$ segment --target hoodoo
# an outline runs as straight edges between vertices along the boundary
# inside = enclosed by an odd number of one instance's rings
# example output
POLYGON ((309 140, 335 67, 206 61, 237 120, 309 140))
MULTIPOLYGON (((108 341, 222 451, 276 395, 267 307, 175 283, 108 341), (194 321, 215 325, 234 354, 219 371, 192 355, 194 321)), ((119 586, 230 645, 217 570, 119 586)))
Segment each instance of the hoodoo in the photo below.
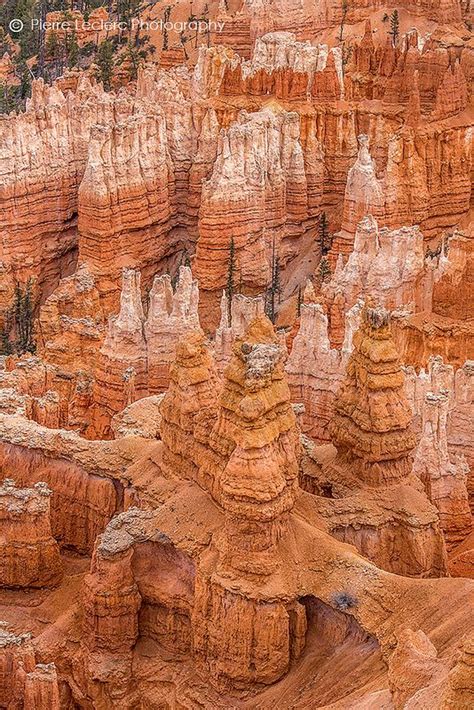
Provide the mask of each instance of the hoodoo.
POLYGON ((62 569, 59 548, 51 533, 49 498, 52 492, 45 483, 37 482, 32 489, 17 488, 13 480, 5 479, 0 489, 1 541, 0 545, 1 553, 0 585, 3 587, 24 588, 34 587, 38 588, 56 586, 61 579, 62 569))
POLYGON ((410 474, 415 437, 411 424, 412 416, 405 393, 403 375, 395 346, 390 335, 389 314, 385 309, 367 305, 363 313, 361 326, 353 338, 354 349, 347 367, 347 377, 335 404, 335 413, 330 426, 330 432, 340 458, 347 462, 353 475, 369 485, 383 485, 402 480, 410 474))
POLYGON ((204 0, 58 3, 51 0, 9 0, 0 6, 0 710, 303 710, 419 710, 465 710, 474 707, 472 617, 474 602, 474 397, 473 138, 474 34, 469 0, 403 0, 395 7, 372 0, 204 0))

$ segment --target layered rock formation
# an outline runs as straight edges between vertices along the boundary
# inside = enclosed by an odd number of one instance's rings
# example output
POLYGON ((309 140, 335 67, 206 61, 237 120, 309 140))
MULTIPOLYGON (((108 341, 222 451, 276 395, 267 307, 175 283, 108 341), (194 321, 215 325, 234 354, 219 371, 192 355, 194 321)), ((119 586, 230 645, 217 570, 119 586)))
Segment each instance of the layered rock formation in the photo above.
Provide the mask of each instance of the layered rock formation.
POLYGON ((434 284, 433 293, 433 310, 442 317, 463 320, 472 320, 472 314, 474 305, 472 293, 472 287, 474 256, 474 238, 467 233, 457 229, 448 240, 448 259, 443 272, 434 284))
POLYGON ((472 527, 472 518, 466 485, 469 468, 464 458, 458 457, 451 462, 448 451, 447 430, 448 408, 448 395, 443 393, 438 394, 428 393, 425 397, 422 420, 422 435, 416 453, 413 470, 419 476, 423 483, 428 496, 438 509, 440 514, 440 523, 447 541, 451 546, 461 541, 469 535, 472 527))
POLYGON ((140 273, 130 269, 123 272, 119 315, 110 317, 108 331, 101 349, 96 375, 94 398, 99 413, 96 419, 100 416, 105 421, 96 421, 95 426, 100 431, 106 433, 111 416, 120 411, 137 399, 148 394, 147 369, 147 353, 143 330, 144 316, 140 284, 140 273))
POLYGON ((31 634, 25 633, 18 635, 8 631, 5 622, 1 622, 0 633, 0 701, 4 707, 18 709, 34 708, 38 710, 60 710, 61 706, 57 673, 54 663, 46 664, 36 663, 35 651, 31 642, 31 634))
POLYGON ((448 398, 447 406, 448 414, 446 423, 448 448, 454 455, 465 458, 469 471, 467 485, 472 508, 473 493, 472 474, 474 462, 469 424, 474 399, 472 387, 474 373, 471 361, 467 361, 461 368, 455 369, 452 365, 444 364, 442 356, 435 356, 429 359, 427 370, 421 369, 417 375, 413 368, 406 368, 406 377, 407 395, 415 417, 414 421, 417 428, 421 431, 422 418, 425 408, 426 397, 429 392, 448 398))
MULTIPOLYGON (((25 110, 0 119, 0 353, 0 472, 7 478, 0 488, 0 615, 16 633, 0 630, 0 706, 17 709, 126 708, 467 708, 472 706, 472 643, 466 636, 474 599, 472 400, 472 89, 474 66, 468 3, 443 0, 402 1, 397 16, 377 2, 315 3, 304 0, 195 0, 141 9, 140 21, 166 19, 173 28, 125 30, 112 58, 112 92, 94 83, 88 64, 90 29, 78 32, 79 65, 48 85, 36 79, 25 110), (22 335, 33 333, 35 353, 23 352, 22 335), (31 277, 32 302, 17 299, 31 277), (142 52, 152 45, 157 53, 143 61, 142 52), (137 80, 127 80, 136 56, 137 80)), ((7 85, 18 62, 3 58, 0 73, 7 85)), ((4 84, 0 103, 9 105, 9 86, 4 84)), ((90 18, 105 19, 108 12, 100 7, 90 18)), ((7 37, 9 58, 18 50, 7 37)))
POLYGON ((262 297, 251 298, 240 294, 232 295, 230 306, 227 294, 225 290, 222 295, 220 307, 221 312, 220 323, 216 330, 214 344, 214 356, 219 370, 221 373, 229 362, 232 355, 232 347, 235 340, 243 335, 252 320, 264 314, 265 303, 262 297))
POLYGON ((288 513, 293 507, 297 490, 298 440, 294 414, 289 401, 289 389, 284 379, 282 358, 283 352, 268 321, 261 319, 252 322, 244 337, 235 343, 233 359, 227 368, 215 432, 225 446, 227 460, 215 488, 225 516, 224 527, 209 554, 202 560, 197 572, 195 609, 193 614, 195 655, 204 662, 216 679, 225 686, 245 687, 253 683, 272 683, 287 671, 291 660, 297 658, 303 649, 306 629, 306 614, 302 604, 285 602, 284 596, 269 598, 262 591, 263 580, 279 574, 283 562, 280 557, 279 543, 288 533, 287 523, 288 513), (256 625, 242 625, 241 618, 257 612, 259 619, 256 625), (248 587, 244 599, 235 588, 236 580, 248 587), (265 636, 264 625, 271 622, 271 636, 265 636), (258 664, 257 659, 265 657, 265 662, 258 664), (239 645, 230 641, 239 637, 239 645))
POLYGON ((190 334, 178 344, 176 358, 170 372, 170 384, 161 407, 162 420, 161 435, 163 442, 162 469, 168 477, 178 476, 182 478, 195 480, 206 486, 209 476, 200 476, 201 467, 205 470, 206 452, 205 445, 215 419, 219 383, 214 363, 207 347, 202 333, 195 332, 190 334))
MULTIPOLYGON (((87 131, 92 119, 91 101, 97 104, 99 92, 84 79, 77 94, 68 100, 56 87, 49 87, 41 80, 33 83, 32 94, 25 113, 1 122, 2 142, 6 149, 2 159, 2 200, 4 204, 0 226, 3 235, 0 259, 6 272, 5 278, 13 283, 15 278, 24 281, 32 274, 51 292, 62 274, 74 265, 75 229, 75 217, 77 213, 77 192, 85 159, 87 131), (75 153, 71 148, 74 143, 75 153)), ((11 304, 9 300, 2 302, 2 310, 11 304)))
POLYGON ((384 485, 407 477, 411 468, 411 455, 416 441, 411 426, 412 416, 404 390, 404 379, 394 344, 390 337, 389 316, 387 311, 369 306, 365 310, 360 330, 354 336, 354 351, 348 363, 346 380, 335 405, 335 414, 330 427, 331 435, 341 457, 347 460, 354 475, 370 485, 384 485))
POLYGON ((469 496, 471 503, 471 510, 474 497, 474 453, 472 443, 472 438, 469 433, 470 429, 469 425, 474 401, 474 368, 473 363, 470 359, 460 368, 455 372, 454 389, 454 404, 451 410, 448 431, 448 440, 453 451, 464 455, 470 468, 470 474, 468 484, 469 496))
POLYGON ((167 275, 155 278, 149 297, 148 315, 144 327, 144 333, 146 341, 148 354, 148 374, 150 391, 162 392, 167 388, 169 380, 168 375, 169 368, 174 359, 176 345, 179 339, 187 332, 200 329, 198 310, 199 302, 199 291, 197 281, 193 280, 190 267, 180 266, 177 282, 173 292, 171 280, 167 275))
POLYGON ((402 574, 438 576, 446 573, 446 555, 437 515, 412 472, 413 454, 416 442, 410 407, 404 390, 404 377, 390 333, 389 314, 383 309, 365 305, 361 326, 353 338, 354 349, 348 361, 346 378, 334 404, 334 413, 328 429, 337 451, 308 447, 309 461, 301 479, 302 486, 313 493, 339 499, 334 509, 330 506, 322 507, 335 535, 356 545, 358 549, 383 567, 402 574), (358 507, 357 522, 353 516, 354 506, 358 507))
POLYGON ((342 254, 346 256, 356 249, 353 239, 358 225, 362 218, 369 214, 376 219, 384 218, 384 185, 377 179, 375 164, 369 152, 369 139, 367 135, 363 134, 358 136, 359 150, 356 162, 348 172, 346 188, 344 198, 344 207, 342 229, 334 241, 332 250, 335 255, 342 254))
POLYGON ((202 199, 199 217, 199 236, 196 249, 195 272, 200 284, 202 299, 201 319, 205 325, 217 325, 217 319, 214 315, 218 306, 217 296, 225 285, 229 267, 234 270, 235 283, 248 293, 256 295, 267 288, 271 280, 273 259, 277 259, 282 266, 297 253, 300 244, 298 224, 305 224, 308 217, 308 182, 305 171, 304 157, 299 138, 299 123, 297 114, 268 108, 253 114, 242 112, 234 123, 219 135, 218 153, 211 177, 203 183, 202 199))
POLYGON ((302 303, 299 329, 294 339, 286 367, 293 401, 300 402, 305 406, 302 418, 302 430, 318 443, 329 441, 328 427, 336 395, 343 378, 344 370, 341 352, 331 347, 328 335, 328 320, 320 304, 302 303))
POLYGON ((17 482, 26 487, 44 481, 53 492, 51 503, 51 525, 54 537, 65 548, 74 550, 83 555, 91 552, 96 538, 104 529, 111 517, 122 509, 127 484, 120 476, 131 463, 138 448, 145 453, 148 442, 143 439, 123 439, 115 442, 88 441, 71 431, 49 429, 16 414, 0 414, 0 467, 3 474, 11 477, 15 476, 17 482))
POLYGON ((343 341, 343 334, 339 325, 343 319, 345 313, 356 303, 357 299, 369 296, 375 298, 387 308, 394 309, 403 307, 418 312, 431 309, 429 283, 434 277, 426 274, 424 258, 423 236, 417 227, 407 228, 392 231, 385 228, 379 229, 376 221, 371 215, 362 219, 357 227, 352 251, 344 267, 339 257, 330 282, 322 287, 332 315, 331 341, 340 347, 343 341))
POLYGON ((84 580, 83 619, 83 644, 86 649, 86 657, 91 677, 106 683, 110 681, 119 687, 130 680, 131 672, 131 651, 138 637, 138 615, 141 599, 131 568, 132 549, 125 545, 109 548, 106 539, 99 538, 98 547, 95 551, 90 573, 84 580), (118 677, 108 679, 110 665, 116 663, 120 668, 118 677))
POLYGON ((111 286, 116 284, 124 266, 153 272, 154 267, 165 255, 169 247, 166 240, 173 211, 174 189, 174 174, 168 147, 165 118, 162 112, 150 107, 145 114, 130 116, 112 126, 98 125, 91 130, 88 159, 78 194, 79 259, 88 263, 93 273, 97 275, 99 288, 106 298, 111 286))
MULTIPOLYGON (((187 138, 177 142, 174 136, 176 122, 190 120, 189 114, 181 108, 173 117, 169 116, 169 102, 158 110, 144 78, 139 81, 134 95, 127 92, 117 95, 104 92, 100 85, 93 85, 82 73, 71 82, 60 79, 50 87, 41 80, 33 81, 32 98, 28 101, 26 112, 3 120, 1 129, 6 150, 2 156, 2 195, 5 202, 0 228, 5 235, 0 256, 5 275, 5 286, 2 290, 2 311, 9 306, 15 280, 24 283, 30 275, 34 277, 38 294, 44 299, 52 292, 61 277, 71 274, 77 262, 77 249, 95 274, 102 298, 109 308, 117 304, 121 269, 126 265, 144 269, 148 279, 156 272, 156 261, 176 251, 176 243, 165 239, 175 222, 181 166, 185 153, 189 171, 192 149, 187 138)), ((166 95, 172 92, 172 76, 152 79, 154 88, 166 95)))
MULTIPOLYGON (((381 565, 420 576, 442 572, 442 549, 436 541, 435 524, 427 498, 411 485, 378 485, 351 491, 351 470, 346 463, 339 479, 333 478, 332 496, 310 494, 297 486, 312 474, 308 457, 301 459, 299 434, 284 370, 285 352, 268 319, 259 317, 235 343, 219 397, 214 363, 200 331, 185 336, 178 347, 169 390, 160 406, 162 443, 136 438, 135 432, 116 442, 89 442, 70 432, 53 432, 17 416, 3 415, 3 441, 15 431, 14 442, 34 476, 37 465, 30 453, 41 451, 50 470, 67 460, 73 489, 80 468, 96 471, 105 481, 109 476, 117 490, 116 513, 122 504, 129 509, 112 518, 95 541, 91 566, 69 615, 57 619, 33 640, 44 661, 59 663, 62 701, 80 693, 94 705, 141 697, 155 703, 174 697, 181 703, 189 689, 211 705, 268 704, 293 676, 304 669, 306 656, 323 684, 317 705, 338 697, 318 674, 333 671, 317 665, 323 647, 335 653, 344 639, 357 656, 370 636, 367 663, 380 662, 378 644, 386 644, 387 657, 393 651, 392 635, 401 623, 419 625, 420 598, 441 606, 448 593, 458 609, 468 609, 469 580, 460 588, 460 580, 411 580, 383 572, 336 538, 347 537, 381 565), (149 662, 154 678, 153 688, 136 673, 149 662), (205 692, 192 685, 197 669, 207 679, 205 692), (350 531, 357 528, 363 533, 360 539, 350 531)), ((355 335, 352 362, 357 363, 366 342, 371 353, 378 341, 390 353, 386 338, 374 339, 374 318, 366 314, 361 333, 355 335)), ((310 680, 284 691, 309 703, 315 692, 310 680)), ((459 610, 459 619, 442 619, 444 638, 452 638, 453 628, 465 618, 459 610)), ((440 629, 433 613, 421 627, 431 640, 440 629)), ((15 462, 12 443, 4 444, 3 469, 15 462)), ((335 467, 328 458, 317 475, 327 479, 335 467)), ((349 670, 350 679, 363 697, 364 690, 349 670)), ((66 523, 59 510, 54 515, 63 530, 66 523)), ((403 402, 399 390, 394 387, 393 402, 403 402)), ((327 447, 322 447, 316 458, 327 456, 327 447)), ((387 358, 381 369, 394 369, 387 358)), ((438 666, 446 673, 444 656, 438 666)), ((87 498, 76 502, 86 508, 87 498)))
POLYGON ((102 346, 95 372, 93 426, 98 435, 109 435, 111 417, 141 397, 161 392, 167 387, 169 366, 174 357, 176 344, 181 335, 187 332, 200 329, 198 311, 199 294, 197 284, 192 278, 191 269, 181 266, 175 292, 172 287, 171 278, 167 275, 155 278, 149 296, 148 313, 145 319, 142 301, 140 272, 129 269, 123 271, 121 297, 119 314, 109 318, 108 330, 102 346))
POLYGON ((36 483, 33 489, 18 489, 12 479, 5 479, 0 489, 1 558, 0 583, 2 587, 28 588, 33 587, 49 587, 58 584, 62 574, 59 548, 51 533, 50 510, 49 498, 52 492, 45 483, 36 483))

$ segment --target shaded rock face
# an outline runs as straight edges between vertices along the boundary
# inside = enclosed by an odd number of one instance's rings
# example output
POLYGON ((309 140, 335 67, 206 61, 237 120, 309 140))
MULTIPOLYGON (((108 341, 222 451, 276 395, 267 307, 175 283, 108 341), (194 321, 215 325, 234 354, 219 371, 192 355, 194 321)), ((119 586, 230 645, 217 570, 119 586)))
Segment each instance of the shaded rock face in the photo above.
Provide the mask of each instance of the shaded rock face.
POLYGON ((0 583, 2 587, 26 588, 35 587, 50 587, 59 584, 62 573, 59 548, 51 533, 49 498, 52 492, 45 483, 37 483, 33 489, 18 489, 12 479, 5 479, 0 489, 0 510, 1 538, 0 558, 1 562, 0 583))
POLYGON ((85 661, 94 680, 111 689, 112 693, 123 695, 133 687, 132 664, 132 650, 139 637, 156 640, 172 656, 179 658, 189 654, 191 645, 190 615, 194 588, 194 566, 191 559, 175 548, 167 536, 156 531, 153 526, 153 514, 132 507, 112 520, 97 541, 89 574, 84 578, 83 621, 82 645, 85 661), (117 667, 116 675, 109 675, 110 663, 117 667))
POLYGON ((149 110, 145 115, 131 116, 112 126, 96 125, 91 132, 88 157, 78 196, 79 258, 88 264, 97 277, 100 291, 106 293, 104 282, 117 281, 124 266, 138 268, 142 270, 152 269, 165 255, 167 247, 165 238, 169 231, 174 208, 174 174, 168 147, 165 118, 162 112, 149 110))
POLYGON ((0 701, 5 708, 22 710, 28 708, 38 708, 38 710, 60 710, 61 706, 58 679, 55 665, 37 663, 35 657, 35 650, 31 642, 31 634, 16 635, 8 631, 6 623, 1 621, 0 634, 0 701))
POLYGON ((463 457, 457 457, 451 462, 448 451, 447 430, 448 408, 448 396, 443 393, 439 394, 427 393, 423 404, 422 425, 422 435, 416 453, 413 470, 419 476, 423 483, 428 496, 440 511, 440 523, 447 541, 451 545, 461 542, 470 532, 472 527, 472 517, 468 499, 467 482, 469 467, 463 457))
POLYGON ((472 286, 474 257, 474 239, 468 234, 456 230, 448 242, 448 262, 433 287, 433 311, 443 317, 459 319, 465 321, 470 319, 473 311, 473 290, 472 286))
POLYGON ((299 138, 299 123, 297 114, 268 108, 253 114, 240 113, 236 122, 219 135, 218 153, 211 177, 203 185, 202 198, 199 216, 199 232, 195 263, 195 273, 200 283, 202 302, 201 317, 206 325, 218 325, 210 319, 218 305, 214 295, 214 309, 206 292, 220 292, 226 283, 231 240, 233 244, 236 282, 249 292, 257 294, 265 289, 271 278, 272 254, 277 254, 282 266, 298 252, 300 231, 297 226, 308 219, 308 186, 302 149, 299 138))
POLYGON ((187 332, 200 329, 198 313, 199 291, 189 268, 181 266, 175 292, 169 276, 155 277, 149 296, 148 314, 145 319, 142 301, 140 272, 129 269, 123 271, 120 310, 119 315, 110 317, 107 330, 95 372, 95 381, 93 397, 96 409, 93 421, 95 432, 100 436, 109 435, 111 417, 142 397, 164 391, 168 385, 170 364, 174 358, 176 345, 181 335, 187 332))
MULTIPOLYGON (((89 451, 85 440, 74 433, 60 430, 50 430, 18 416, 9 417, 1 416, 0 421, 1 432, 0 447, 0 466, 4 475, 15 476, 18 483, 25 487, 44 482, 53 492, 51 499, 51 527, 54 538, 64 547, 84 555, 92 551, 95 539, 104 529, 110 519, 120 507, 123 494, 123 483, 109 479, 106 472, 100 470, 100 449, 89 451), (70 455, 70 450, 80 453, 75 461, 70 455), (83 459, 80 452, 87 453, 83 459)), ((112 465, 118 471, 123 464, 119 456, 112 465)))
MULTIPOLYGON (((41 80, 33 84, 32 96, 26 111, 11 120, 2 120, 2 144, 6 147, 2 162, 2 199, 4 206, 0 228, 4 236, 0 258, 6 270, 6 278, 13 280, 14 275, 23 281, 33 272, 50 292, 59 279, 65 265, 74 266, 73 250, 77 245, 76 232, 77 192, 85 162, 88 130, 96 113, 99 90, 86 80, 82 81, 78 92, 68 100, 56 87, 48 87, 41 80)), ((2 308, 9 305, 9 301, 2 302, 2 308)))
MULTIPOLYGON (((293 402, 300 402, 305 406, 302 418, 302 431, 319 444, 330 440, 328 429, 336 396, 344 376, 344 367, 347 351, 343 352, 331 347, 328 334, 328 319, 320 304, 302 303, 299 329, 295 337, 286 367, 293 402)), ((350 335, 347 330, 347 349, 351 349, 350 335)))

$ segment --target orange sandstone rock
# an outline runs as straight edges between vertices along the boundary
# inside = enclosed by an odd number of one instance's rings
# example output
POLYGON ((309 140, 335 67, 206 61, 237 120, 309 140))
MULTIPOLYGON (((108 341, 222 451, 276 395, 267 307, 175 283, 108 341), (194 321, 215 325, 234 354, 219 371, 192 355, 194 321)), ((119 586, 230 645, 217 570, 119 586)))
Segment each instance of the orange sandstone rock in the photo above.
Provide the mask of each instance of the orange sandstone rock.
POLYGON ((214 423, 219 385, 214 363, 206 346, 203 334, 199 332, 189 334, 180 341, 177 348, 176 359, 170 370, 170 384, 161 407, 162 420, 161 435, 163 442, 162 469, 167 477, 191 478, 206 486, 206 477, 200 478, 200 468, 205 469, 207 453, 202 436, 209 437, 209 431, 214 423))
POLYGON ((31 633, 16 635, 8 631, 6 622, 0 622, 0 701, 5 708, 16 710, 31 708, 39 710, 61 710, 58 677, 54 663, 46 664, 36 663, 35 651, 31 642, 31 633))
POLYGON ((220 322, 215 334, 214 347, 214 355, 218 369, 222 372, 231 359, 234 340, 242 336, 251 322, 256 318, 264 315, 264 299, 261 297, 250 298, 241 294, 236 294, 232 296, 230 308, 229 307, 229 299, 225 290, 223 292, 220 305, 221 313, 221 317, 220 322))
POLYGON ((137 399, 148 394, 146 345, 143 330, 144 315, 141 298, 140 281, 140 273, 131 269, 123 271, 123 277, 120 308, 119 315, 110 318, 106 337, 102 346, 97 367, 94 399, 97 409, 94 425, 97 431, 108 435, 111 416, 120 411, 137 399))
POLYGON ((91 133, 88 159, 79 191, 78 205, 79 249, 81 260, 87 262, 91 270, 97 277, 98 288, 105 297, 111 290, 110 282, 116 282, 124 266, 142 270, 153 269, 153 264, 160 260, 166 252, 165 236, 169 229, 173 211, 173 169, 168 150, 165 120, 162 111, 150 109, 145 115, 129 117, 113 126, 95 126, 91 133))
POLYGON ((472 518, 466 484, 469 467, 462 457, 451 460, 448 452, 447 429, 448 407, 448 395, 428 393, 425 398, 423 410, 422 435, 416 452, 413 469, 423 482, 428 496, 440 511, 440 523, 449 547, 459 543, 470 533, 472 526, 472 518))
POLYGON ((218 153, 211 178, 203 184, 199 223, 199 236, 196 253, 195 272, 200 284, 202 302, 201 317, 204 326, 217 325, 217 295, 225 285, 228 267, 230 243, 233 239, 235 254, 235 277, 246 292, 258 294, 269 284, 272 254, 276 254, 282 266, 297 253, 299 241, 297 225, 308 218, 308 195, 303 154, 299 139, 299 128, 296 114, 269 108, 253 114, 241 113, 237 122, 220 134, 218 153))
POLYGON ((289 401, 289 391, 284 379, 281 347, 277 342, 269 321, 261 319, 253 321, 242 339, 236 342, 233 358, 225 373, 224 388, 220 399, 221 413, 215 426, 228 440, 228 459, 218 481, 218 497, 225 512, 225 525, 215 543, 215 551, 203 559, 197 573, 196 586, 196 602, 193 614, 195 655, 208 667, 216 681, 226 687, 247 687, 253 683, 271 684, 286 671, 292 658, 298 657, 303 647, 306 628, 306 611, 300 603, 289 603, 277 595, 270 599, 259 591, 263 579, 278 574, 282 564, 278 554, 279 542, 285 536, 287 515, 295 503, 298 448, 294 414, 289 401), (251 596, 237 594, 233 585, 240 576, 249 581, 252 591, 251 596), (245 617, 258 615, 258 622, 252 626, 244 622, 245 617), (271 634, 265 634, 263 625, 269 625, 271 634), (232 638, 243 639, 239 644, 230 643, 232 638))
POLYGON ((167 388, 169 380, 168 372, 175 355, 175 349, 178 341, 185 333, 200 329, 198 310, 199 298, 199 292, 197 280, 193 280, 191 269, 185 266, 180 266, 177 282, 174 292, 170 278, 166 275, 155 278, 149 296, 149 305, 147 318, 144 327, 148 361, 148 376, 149 388, 151 392, 162 392, 167 388))
POLYGON ((331 320, 331 342, 340 346, 343 339, 342 324, 345 313, 354 305, 359 298, 372 297, 389 309, 408 308, 414 312, 431 311, 431 291, 432 277, 425 267, 423 240, 423 235, 417 227, 408 228, 404 227, 398 230, 379 229, 376 220, 371 216, 366 216, 360 222, 357 227, 352 251, 345 265, 338 259, 331 280, 321 288, 329 305, 331 320), (334 315, 337 310, 341 311, 340 322, 336 322, 334 315))
POLYGON ((293 401, 304 404, 304 412, 302 416, 302 431, 318 443, 329 442, 328 425, 332 415, 335 398, 344 374, 343 362, 341 352, 331 347, 328 336, 328 320, 320 304, 303 303, 301 307, 300 324, 286 366, 293 401))
POLYGON ((341 456, 347 457, 355 474, 369 484, 378 485, 402 479, 407 476, 411 468, 411 455, 416 441, 411 426, 411 414, 404 390, 404 379, 396 349, 390 336, 389 317, 387 311, 369 306, 365 310, 360 330, 355 334, 353 340, 354 350, 349 360, 346 381, 335 403, 335 414, 330 426, 330 431, 341 456))
POLYGON ((17 488, 13 480, 5 479, 0 489, 1 542, 0 555, 1 562, 0 577, 0 586, 17 588, 44 587, 54 586, 59 583, 62 574, 59 548, 51 533, 49 498, 52 492, 45 483, 36 483, 34 488, 24 489, 17 488))

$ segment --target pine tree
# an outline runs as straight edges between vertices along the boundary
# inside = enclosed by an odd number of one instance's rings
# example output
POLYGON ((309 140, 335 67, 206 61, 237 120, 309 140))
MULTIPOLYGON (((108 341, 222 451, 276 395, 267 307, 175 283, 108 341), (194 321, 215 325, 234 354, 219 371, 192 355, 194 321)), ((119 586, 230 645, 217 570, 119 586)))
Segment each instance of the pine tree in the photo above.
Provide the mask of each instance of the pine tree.
POLYGON ((77 35, 74 29, 71 34, 66 35, 65 41, 68 60, 68 67, 71 68, 77 66, 79 58, 79 48, 77 39, 77 35))
POLYGON ((162 49, 165 51, 168 50, 169 41, 168 32, 165 25, 169 21, 171 12, 171 6, 166 6, 164 11, 163 22, 164 24, 162 49))
POLYGON ((9 86, 7 83, 2 82, 0 85, 0 114, 4 113, 8 113, 13 110, 14 106, 14 87, 9 86))
POLYGON ((36 350, 36 345, 34 341, 34 306, 32 298, 32 282, 30 278, 27 283, 23 292, 18 282, 15 287, 14 308, 14 315, 17 338, 15 348, 19 355, 28 352, 33 354, 36 350))
POLYGON ((332 242, 332 238, 329 233, 329 225, 326 214, 323 210, 320 216, 318 228, 319 240, 320 244, 321 252, 323 256, 327 255, 331 247, 332 242))
MULTIPOLYGON (((134 81, 137 79, 140 66, 146 61, 148 54, 154 51, 154 47, 149 47, 145 48, 140 46, 142 40, 140 40, 140 44, 137 45, 131 41, 128 42, 123 53, 117 62, 117 64, 125 64, 129 80, 134 81)), ((147 38, 143 38, 144 41, 147 38)))
POLYGON ((115 62, 114 57, 114 48, 112 42, 109 40, 104 40, 99 46, 96 56, 97 72, 96 76, 98 80, 102 81, 105 90, 110 91, 113 72, 115 62))
POLYGON ((228 310, 228 321, 230 326, 232 323, 232 313, 231 315, 232 300, 235 290, 235 283, 234 283, 236 263, 234 237, 232 236, 229 243, 229 250, 228 265, 227 276, 226 291, 228 310))
POLYGON ((7 356, 13 353, 13 348, 9 339, 8 331, 4 325, 0 330, 0 355, 7 356))
POLYGON ((276 317, 276 300, 278 296, 278 301, 279 303, 281 293, 280 270, 280 261, 275 248, 275 238, 273 241, 272 253, 271 276, 271 282, 266 294, 266 299, 265 310, 267 315, 272 322, 275 323, 276 317))
POLYGON ((51 31, 48 36, 46 42, 46 55, 48 59, 55 59, 59 56, 60 52, 60 45, 57 33, 53 31, 51 31))
POLYGON ((330 280, 331 275, 331 271, 329 263, 327 257, 323 256, 321 259, 318 269, 318 275, 320 283, 322 284, 330 280))
POLYGON ((34 338, 34 307, 32 295, 32 282, 30 278, 23 290, 18 281, 15 286, 13 301, 12 305, 5 315, 4 324, 0 332, 0 353, 6 355, 11 354, 14 350, 20 355, 28 352, 33 354, 36 350, 36 344, 34 338))
POLYGON ((0 354, 5 356, 9 355, 13 353, 13 347, 12 343, 10 339, 10 335, 12 328, 12 318, 11 309, 8 309, 4 315, 4 321, 3 325, 0 329, 0 354))
POLYGON ((4 29, 4 28, 0 26, 0 56, 3 56, 6 52, 10 54, 11 48, 10 44, 7 40, 7 34, 4 29))
POLYGON ((26 64, 18 70, 21 71, 20 78, 21 83, 19 89, 20 98, 23 100, 31 96, 31 77, 30 72, 26 64))
POLYGON ((120 22, 127 24, 127 34, 131 37, 132 26, 134 25, 134 20, 137 20, 136 25, 134 42, 137 47, 140 43, 140 24, 139 20, 144 10, 149 7, 153 6, 153 2, 146 0, 117 0, 117 11, 120 22))
POLYGON ((396 8, 390 16, 390 28, 389 34, 392 38, 392 43, 394 47, 397 44, 399 35, 399 14, 396 8))
POLYGON ((126 23, 130 32, 132 24, 133 19, 139 16, 142 3, 142 0, 117 0, 117 10, 119 17, 120 22, 126 23))
POLYGON ((342 14, 340 27, 339 36, 339 41, 342 42, 343 38, 344 27, 348 10, 348 4, 347 0, 342 0, 342 14))

